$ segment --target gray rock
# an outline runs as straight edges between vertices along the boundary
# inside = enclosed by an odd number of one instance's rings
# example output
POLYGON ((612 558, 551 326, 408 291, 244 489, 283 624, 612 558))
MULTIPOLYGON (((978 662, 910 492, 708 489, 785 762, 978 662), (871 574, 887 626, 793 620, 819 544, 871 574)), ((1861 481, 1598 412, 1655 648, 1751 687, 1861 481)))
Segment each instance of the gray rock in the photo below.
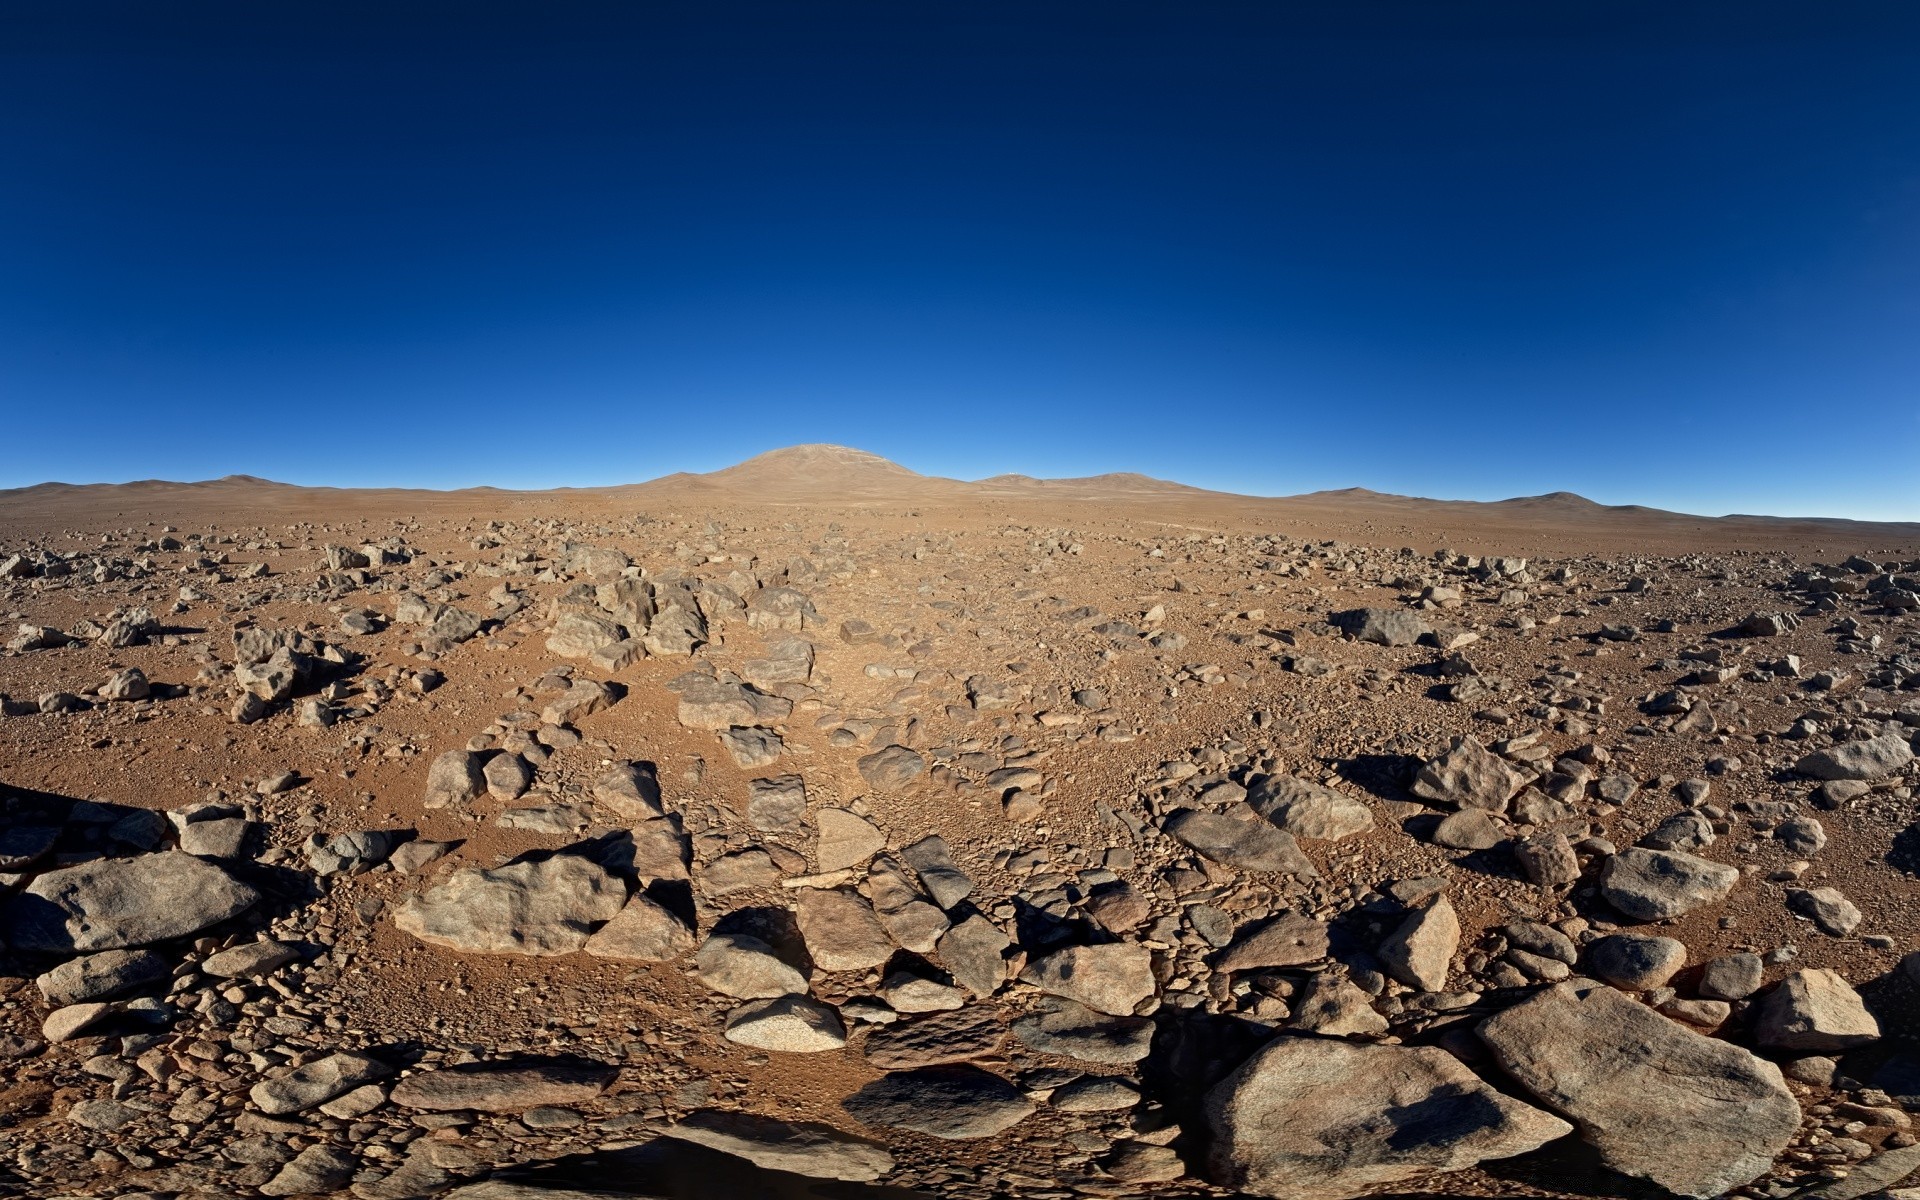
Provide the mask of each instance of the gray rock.
POLYGON ((892 1073, 861 1088, 843 1101, 841 1107, 862 1124, 910 1131, 949 1140, 969 1140, 993 1136, 1028 1117, 1034 1106, 1004 1078, 978 1068, 961 1065, 892 1073))
POLYGON ((787 1122, 746 1113, 709 1109, 694 1111, 665 1131, 665 1135, 750 1161, 760 1167, 809 1177, 861 1182, 876 1180, 894 1169, 894 1158, 883 1147, 820 1124, 787 1122))
POLYGON ((1764 981, 1764 962, 1758 954, 1742 952, 1711 959, 1704 967, 1697 989, 1702 997, 1726 1001, 1743 1000, 1759 990, 1764 981))
POLYGON ((318 1059, 265 1080, 251 1088, 249 1097, 256 1108, 271 1116, 281 1116, 304 1111, 334 1099, 361 1086, 386 1077, 392 1073, 392 1067, 372 1056, 343 1051, 318 1059))
POLYGON ((1097 1011, 1113 1015, 1129 1015, 1143 1001, 1155 994, 1156 984, 1151 968, 1151 954, 1145 946, 1129 943, 1070 946, 1032 962, 1021 975, 1021 979, 1047 993, 1073 1000, 1097 1011))
POLYGON ((1508 840, 1507 828, 1499 817, 1485 809, 1465 808, 1448 815, 1439 822, 1432 834, 1433 843, 1443 847, 1462 850, 1487 850, 1508 840))
POLYGON ((1782 980, 1756 1005, 1754 1033, 1757 1043, 1772 1049, 1803 1053, 1815 1053, 1844 1050, 1876 1041, 1882 1035, 1878 1021, 1865 1007, 1858 993, 1835 971, 1813 968, 1800 970, 1782 980))
POLYGON ((1366 831, 1373 826, 1373 815, 1365 804, 1353 797, 1326 787, 1286 775, 1269 775, 1258 780, 1248 792, 1246 803, 1278 828, 1297 838, 1336 840, 1366 831))
POLYGON ((887 845, 885 835, 870 821, 846 809, 832 807, 819 810, 816 815, 817 835, 815 857, 817 869, 822 872, 830 872, 863 864, 887 845))
POLYGON ((209 956, 201 965, 201 972, 211 977, 224 979, 255 978, 270 975, 281 967, 300 959, 305 951, 300 944, 268 939, 239 945, 209 956))
POLYGON ((483 773, 489 794, 500 801, 512 801, 524 794, 532 782, 533 772, 525 760, 519 754, 501 753, 490 758, 483 769, 483 773))
POLYGON ((1501 1066, 1526 1090, 1576 1123, 1582 1139, 1597 1149, 1605 1166, 1689 1197, 1712 1198, 1765 1174, 1799 1129, 1801 1111, 1776 1067, 1737 1046, 1698 1034, 1607 987, 1569 981, 1482 1021, 1478 1032, 1501 1066))
POLYGON ((1739 869, 1679 852, 1631 848, 1609 857, 1601 873, 1601 892, 1606 901, 1622 913, 1637 920, 1654 921, 1678 917, 1702 905, 1723 900, 1740 880, 1739 869))
POLYGON ((1811 920, 1824 932, 1835 937, 1847 937, 1859 926, 1863 918, 1859 909, 1836 888, 1824 887, 1812 889, 1788 889, 1787 904, 1790 910, 1811 920))
POLYGON ((486 791, 487 783, 480 755, 465 750, 450 750, 436 757, 429 769, 423 806, 429 809, 456 807, 476 799, 486 791))
POLYGON ((333 1193, 347 1184, 359 1167, 358 1159, 346 1149, 321 1142, 306 1147, 266 1182, 259 1186, 260 1194, 268 1196, 301 1196, 333 1193))
POLYGON ((1422 767, 1410 789, 1417 797, 1459 808, 1475 808, 1504 813, 1515 794, 1526 784, 1526 778, 1472 736, 1455 738, 1451 749, 1422 767))
POLYGON ((1169 835, 1207 858, 1238 870, 1289 873, 1301 878, 1317 878, 1319 872, 1300 849, 1293 836, 1259 819, 1247 809, 1249 820, 1227 814, 1180 808, 1168 817, 1164 828, 1169 835))
POLYGON ((612 687, 604 683, 588 680, 580 680, 572 684, 564 693, 547 703, 541 711, 542 724, 560 727, 571 727, 583 718, 606 709, 617 701, 618 695, 612 687))
POLYGON ((108 999, 129 991, 170 979, 172 971, 167 959, 149 950, 139 949, 122 949, 105 951, 69 960, 53 968, 35 980, 48 1005, 58 1007, 108 999))
POLYGON ((937 938, 936 951, 941 962, 958 983, 978 998, 990 997, 1005 983, 1007 975, 1006 953, 1012 942, 999 927, 985 917, 976 913, 948 929, 937 938))
POLYGON ((391 1091, 390 1100, 403 1107, 427 1111, 523 1112, 534 1107, 575 1105, 592 1101, 617 1078, 617 1069, 611 1065, 573 1058, 527 1058, 503 1061, 473 1063, 428 1069, 405 1077, 391 1091))
POLYGON ((1565 835, 1555 830, 1537 831, 1514 841, 1511 850, 1527 878, 1537 886, 1556 888, 1570 886, 1580 879, 1580 866, 1577 857, 1565 835))
POLYGON ((807 813, 807 791, 802 777, 794 773, 777 777, 750 780, 746 815, 749 824, 759 832, 793 835, 803 831, 807 813))
POLYGON ((1230 972, 1295 966, 1325 958, 1329 951, 1329 932, 1326 923, 1289 910, 1259 924, 1237 930, 1230 945, 1213 958, 1215 970, 1230 972))
POLYGON ((870 786, 880 791, 897 791, 903 789, 925 772, 926 762, 921 755, 903 746, 890 745, 857 760, 857 769, 870 786))
POLYGON ((862 971, 884 964, 897 949, 868 900, 850 889, 803 889, 795 900, 796 917, 814 963, 824 971, 862 971))
POLYGON ((1675 939, 1625 933, 1599 938, 1587 946, 1587 969, 1592 975, 1614 986, 1629 990, 1644 991, 1663 986, 1686 964, 1687 946, 1675 939))
POLYGON ((1344 976, 1323 972, 1310 977, 1293 1002, 1292 1025, 1296 1028, 1326 1036, 1378 1035, 1386 1033, 1390 1027, 1388 1020, 1373 1008, 1369 996, 1344 976))
POLYGON ((679 692, 678 721, 689 728, 720 732, 736 727, 767 727, 786 719, 791 713, 792 703, 782 698, 765 694, 743 683, 726 681, 704 676, 693 676, 679 692))
POLYGON ((1103 1064, 1121 1065, 1140 1061, 1149 1055, 1155 1023, 1149 1018, 1105 1015, 1070 1000, 1050 996, 1039 1001, 1029 1013, 1013 1021, 1013 1034, 1035 1052, 1103 1064))
POLYGON ((1426 621, 1417 613, 1409 610, 1369 607, 1336 614, 1333 620, 1356 640, 1391 647, 1412 646, 1431 631, 1426 621))
POLYGON ((591 956, 621 961, 658 962, 675 961, 693 952, 695 944, 694 932, 673 912, 643 894, 634 894, 617 914, 588 938, 583 948, 591 956))
POLYGON ((663 813, 661 789, 652 764, 637 762, 616 763, 600 775, 592 785, 592 797, 625 820, 643 821, 661 817, 663 813))
POLYGON ((259 893, 207 860, 173 850, 118 859, 104 859, 42 873, 5 906, 5 941, 16 949, 62 954, 135 947, 187 936, 243 913, 258 901, 259 893))
POLYGON ((704 943, 696 956, 695 967, 700 981, 713 990, 738 999, 760 999, 807 992, 807 979, 798 969, 777 956, 765 941, 743 934, 715 934, 704 943))
POLYGON ((986 1006, 973 1006, 902 1021, 875 1031, 867 1040, 863 1051, 869 1063, 884 1070, 908 1069, 990 1058, 999 1054, 1008 1032, 993 1009, 986 1006))
POLYGON ((733 1010, 728 1017, 724 1035, 728 1040, 754 1048, 787 1053, 812 1053, 838 1049, 846 1045, 846 1032, 836 1009, 801 995, 786 995, 768 999, 751 1001, 733 1010))
POLYGON ((1362 1044, 1312 1037, 1280 1037, 1271 1042, 1207 1094, 1204 1115, 1213 1138, 1210 1165, 1214 1182, 1250 1195, 1289 1200, 1339 1200, 1412 1179, 1469 1168, 1483 1161, 1527 1153, 1572 1131, 1567 1122, 1508 1097, 1484 1084, 1452 1056, 1436 1048, 1362 1044))
POLYGON ((1456 913, 1446 898, 1441 895, 1430 906, 1411 912, 1379 947, 1377 954, 1386 971, 1401 982, 1424 991, 1437 992, 1444 989, 1460 939, 1461 929, 1456 913))
POLYGON ((1897 733, 1883 733, 1873 738, 1849 743, 1805 755, 1794 767, 1799 774, 1819 780, 1878 780, 1900 769, 1915 756, 1907 738, 1897 733))
POLYGON ((971 894, 974 886, 972 879, 961 870, 952 858, 946 842, 936 834, 914 842, 900 851, 900 856, 915 872, 931 897, 943 909, 951 909, 971 894))
POLYGON ((612 919, 626 904, 626 886, 595 863, 576 855, 560 854, 538 861, 526 861, 492 869, 470 868, 457 871, 424 893, 404 899, 394 916, 394 925, 424 942, 466 952, 545 956, 569 953, 585 947, 594 926, 612 919))

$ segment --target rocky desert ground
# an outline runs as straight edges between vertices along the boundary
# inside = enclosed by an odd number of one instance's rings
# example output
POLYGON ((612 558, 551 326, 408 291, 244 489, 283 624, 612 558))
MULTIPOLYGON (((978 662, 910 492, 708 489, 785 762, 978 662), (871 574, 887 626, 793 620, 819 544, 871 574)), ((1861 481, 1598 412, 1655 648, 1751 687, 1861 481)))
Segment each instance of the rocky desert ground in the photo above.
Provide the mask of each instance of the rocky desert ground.
POLYGON ((39 1197, 559 1200, 607 1196, 807 1198, 1538 1196, 1895 1197, 1920 1167, 1920 526, 1680 516, 1552 496, 1487 505, 1416 501, 1358 492, 1259 501, 1119 475, 1074 481, 928 479, 856 450, 802 446, 719 472, 621 488, 539 493, 326 491, 245 479, 0 492, 0 797, 0 1193, 39 1197))

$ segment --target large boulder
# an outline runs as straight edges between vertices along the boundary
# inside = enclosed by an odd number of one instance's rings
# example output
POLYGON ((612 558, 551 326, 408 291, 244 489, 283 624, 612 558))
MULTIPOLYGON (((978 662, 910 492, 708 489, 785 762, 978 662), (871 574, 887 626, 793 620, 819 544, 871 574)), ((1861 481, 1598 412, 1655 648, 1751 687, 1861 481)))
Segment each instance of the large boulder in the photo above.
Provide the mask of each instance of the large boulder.
POLYGON ((1215 1182, 1248 1194, 1287 1200, 1338 1200, 1437 1172, 1463 1170, 1483 1161, 1527 1153, 1573 1130, 1567 1122, 1494 1091, 1452 1056, 1437 1048, 1372 1045, 1318 1037, 1277 1037, 1208 1093, 1204 1110, 1213 1141, 1210 1164, 1215 1182))
POLYGON ((584 949, 596 925, 612 920, 627 903, 626 886, 595 863, 575 855, 563 854, 491 869, 471 868, 457 871, 421 895, 407 897, 393 917, 397 927, 426 943, 466 952, 550 956, 584 949))
POLYGON ((1577 1124, 1582 1139, 1597 1149, 1605 1166, 1689 1197, 1714 1197, 1762 1176, 1800 1128, 1801 1113, 1778 1068, 1742 1048, 1694 1032, 1604 985, 1570 980, 1482 1021, 1478 1033, 1503 1068, 1527 1091, 1577 1124))
POLYGON ((104 859, 44 872, 5 906, 5 942, 17 949, 53 954, 83 953, 140 946, 185 937, 243 913, 261 899, 257 891, 209 861, 175 850, 126 858, 104 859))

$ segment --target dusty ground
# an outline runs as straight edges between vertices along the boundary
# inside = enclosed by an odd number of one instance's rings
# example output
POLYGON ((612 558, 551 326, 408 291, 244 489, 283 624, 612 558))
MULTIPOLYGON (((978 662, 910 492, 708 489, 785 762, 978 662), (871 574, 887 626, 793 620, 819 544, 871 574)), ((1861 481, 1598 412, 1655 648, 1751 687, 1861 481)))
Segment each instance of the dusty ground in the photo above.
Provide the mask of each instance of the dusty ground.
MULTIPOLYGON (((1199 1095, 1278 1029, 1308 974, 1348 969, 1392 1029, 1360 1040, 1449 1046, 1503 1091, 1526 1096, 1468 1044, 1474 1022, 1544 984, 1515 978, 1501 929, 1515 920, 1556 924, 1581 944, 1619 927, 1686 943, 1672 999, 1690 1000, 1700 964, 1742 950, 1768 955, 1767 984, 1806 968, 1831 968, 1867 994, 1883 1035, 1822 1077, 1817 1063, 1790 1080, 1805 1124, 1747 1194, 1776 1196, 1841 1180, 1913 1142, 1901 1105, 1920 1111, 1920 1072, 1899 964, 1920 942, 1913 762, 1835 802, 1793 769, 1806 753, 1876 732, 1920 729, 1920 615, 1885 602, 1920 575, 1920 527, 1681 517, 1557 497, 1475 506, 1352 494, 1249 501, 1131 479, 952 485, 821 452, 635 488, 551 493, 334 492, 244 480, 0 493, 0 558, 26 556, 0 590, 5 621, 79 636, 0 657, 0 773, 11 826, 67 821, 60 845, 7 880, 16 889, 50 867, 162 847, 100 844, 73 801, 184 814, 202 805, 238 806, 251 821, 246 867, 274 873, 253 911, 161 946, 173 979, 111 998, 167 997, 166 1013, 125 1007, 51 1046, 38 976, 58 959, 15 948, 0 963, 11 1049, 0 1099, 0 1188, 37 1196, 307 1194, 421 1196, 495 1174, 662 1194, 717 1167, 647 1159, 655 1137, 691 1112, 719 1108, 824 1125, 884 1144, 896 1159, 885 1185, 957 1196, 1212 1194, 1199 1095), (662 962, 467 952, 422 942, 393 923, 401 903, 455 874, 572 846, 631 826, 594 794, 608 764, 654 763, 668 818, 690 837, 691 879, 653 887, 702 937, 743 910, 784 911, 800 888, 770 884, 716 895, 707 872, 721 855, 766 846, 788 882, 813 872, 812 824, 757 829, 745 809, 751 779, 800 774, 810 811, 845 806, 883 831, 888 855, 937 833, 974 884, 969 907, 1013 936, 1007 973, 1075 941, 1123 942, 1152 952, 1157 1048, 1142 1064, 1101 1066, 1039 1053, 1012 1037, 966 1057, 1021 1085, 1037 1111, 1000 1134, 955 1141, 855 1121, 840 1102, 885 1073, 862 1052, 875 1027, 849 1018, 846 1047, 806 1053, 755 1050, 721 1036, 735 1001, 702 984, 686 955, 662 962), (259 1113, 253 1086, 336 1050, 367 1051, 405 1072, 476 1058, 570 1054, 617 1066, 619 1078, 595 1099, 444 1119, 389 1102, 351 1115, 259 1113), (1586 874, 1569 887, 1534 884, 1504 847, 1449 849, 1431 840, 1444 814, 1406 789, 1456 734, 1472 734, 1544 781, 1568 755, 1596 766, 1562 823, 1586 874), (1340 839, 1300 839, 1319 879, 1234 869, 1198 855, 1159 828, 1179 807, 1222 808, 1209 786, 1277 772, 1324 784, 1365 804, 1372 828, 1340 839), (692 654, 649 654, 613 670, 548 649, 561 596, 624 571, 582 548, 625 555, 629 578, 695 581, 709 634, 692 654), (1727 898, 1646 928, 1610 910, 1594 883, 1603 860, 1680 811, 1681 781, 1705 779, 1715 839, 1697 853, 1743 873, 1727 898), (791 635, 812 645, 811 677, 766 689, 793 702, 772 764, 739 766, 714 732, 683 726, 676 691, 687 671, 740 670, 791 635), (1389 884, 1440 879, 1464 930, 1442 990, 1382 977, 1367 955, 1416 904, 1389 884), (1289 907, 1342 929, 1330 961, 1229 975, 1207 961, 1232 930, 1289 907), (448 751, 530 746, 541 756, 528 791, 425 807, 429 765, 448 751), (301 679, 244 723, 234 720, 236 630, 304 632, 301 679), (420 869, 316 875, 309 841, 368 829, 457 845, 420 869), (1329 616, 1368 607, 1414 613, 1461 645, 1381 645, 1344 637, 1329 616), (220 981, 194 964, 265 934, 300 945, 302 958, 269 974, 220 981), (1062 1112, 1048 1095, 1080 1072, 1139 1079, 1142 1099, 1127 1110, 1062 1112), (618 684, 618 699, 549 738, 537 715, 573 679, 618 684), (1788 888, 1837 888, 1860 914, 1844 937, 1822 932, 1788 904, 1788 888), (440 639, 395 616, 403 593, 479 617, 473 637, 440 639), (1150 911, 1120 930, 1089 919, 1087 899, 1125 880, 1150 911), (889 744, 909 748, 929 769, 909 782, 875 785, 860 760, 889 744), (778 629, 748 621, 756 588, 798 591, 812 612, 778 629), (1817 818, 1828 841, 1814 853, 1791 850, 1776 830, 1793 813, 1817 818), (138 605, 155 623, 123 646, 91 629, 138 605), (325 547, 387 546, 396 562, 329 569, 325 547), (150 697, 110 702, 95 690, 126 667, 152 682, 150 697), (1727 636, 1752 614, 1791 614, 1798 625, 1773 636, 1727 636), (1028 767, 1029 820, 987 776, 1028 767), (1454 653, 1480 683, 1445 699, 1454 653), (1596 789, 1616 775, 1635 785, 1617 804, 1596 789), (552 832, 500 817, 540 809, 552 832)), ((1470 1195, 1658 1195, 1659 1187, 1601 1167, 1574 1136, 1535 1152, 1385 1190, 1470 1195)), ((940 955, 901 952, 881 968, 812 974, 811 996, 841 1007, 904 968, 944 982, 940 955)), ((966 1005, 1009 1022, 1042 994, 1017 978, 966 1005)), ((1748 1047, 1751 1001, 1741 1001, 1712 1033, 1748 1047)), ((793 1177, 763 1176, 739 1188, 803 1188, 793 1177)))

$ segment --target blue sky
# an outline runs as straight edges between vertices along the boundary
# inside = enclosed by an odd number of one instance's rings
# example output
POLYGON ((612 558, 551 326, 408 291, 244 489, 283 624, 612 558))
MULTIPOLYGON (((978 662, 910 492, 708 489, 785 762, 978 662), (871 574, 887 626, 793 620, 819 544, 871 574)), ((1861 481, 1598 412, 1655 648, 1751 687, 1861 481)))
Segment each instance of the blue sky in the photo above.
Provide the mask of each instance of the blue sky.
POLYGON ((794 441, 841 441, 939 475, 1144 473, 1271 495, 1353 485, 1443 497, 1492 498, 1554 490, 1680 509, 1920 518, 1920 7, 1909 3, 1055 3, 128 3, 59 0, 0 8, 0 410, 13 437, 0 485, 246 473, 317 484, 597 485, 710 468, 794 441))

